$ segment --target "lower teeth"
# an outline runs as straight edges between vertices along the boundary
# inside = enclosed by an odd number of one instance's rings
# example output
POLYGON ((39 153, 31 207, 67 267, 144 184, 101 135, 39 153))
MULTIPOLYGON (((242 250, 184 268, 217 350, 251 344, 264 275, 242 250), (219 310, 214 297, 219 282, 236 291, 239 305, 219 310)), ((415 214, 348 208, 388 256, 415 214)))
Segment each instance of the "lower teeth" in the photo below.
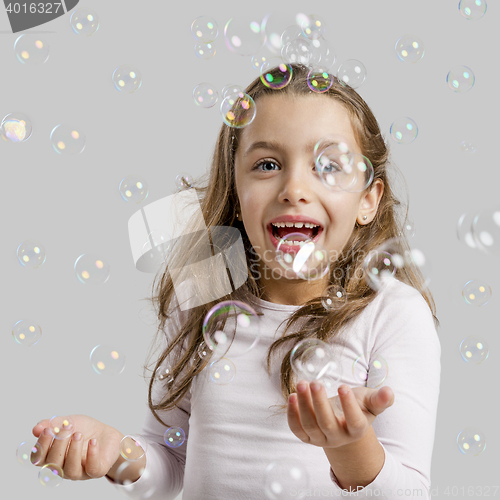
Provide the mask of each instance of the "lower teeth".
POLYGON ((285 245, 291 246, 294 245, 299 245, 301 246, 307 242, 303 241, 288 241, 286 242, 282 241, 282 244, 285 245))

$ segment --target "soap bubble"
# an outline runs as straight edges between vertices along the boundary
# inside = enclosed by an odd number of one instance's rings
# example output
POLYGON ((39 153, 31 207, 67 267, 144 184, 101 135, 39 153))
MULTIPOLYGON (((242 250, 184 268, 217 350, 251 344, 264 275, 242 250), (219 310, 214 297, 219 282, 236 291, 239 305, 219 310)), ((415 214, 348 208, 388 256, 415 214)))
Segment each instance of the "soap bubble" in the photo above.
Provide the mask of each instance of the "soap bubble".
POLYGON ((396 53, 399 59, 404 62, 408 62, 415 63, 419 61, 423 58, 425 52, 425 48, 422 42, 419 38, 414 35, 405 35, 397 40, 395 47, 396 53))
POLYGON ((460 14, 468 20, 477 20, 481 18, 485 14, 487 9, 487 5, 485 0, 460 0, 459 4, 459 8, 460 14))
POLYGON ((68 416, 59 416, 55 415, 50 419, 49 424, 49 429, 51 433, 52 437, 58 440, 65 440, 71 437, 75 430, 74 421, 68 416))
POLYGON ((199 356, 202 360, 207 359, 208 359, 211 353, 211 351, 207 346, 205 342, 201 342, 199 346, 197 351, 199 356))
POLYGON ((458 221, 457 228, 457 235, 460 242, 463 243, 470 248, 477 248, 476 242, 473 236, 472 231, 472 223, 476 213, 472 213, 468 212, 461 215, 458 221))
POLYGON ((316 338, 309 338, 301 341, 295 345, 290 355, 291 366, 295 374, 298 381, 303 380, 310 382, 316 380, 328 379, 336 381, 340 380, 341 376, 342 368, 338 361, 336 360, 332 349, 330 345, 316 338))
POLYGON ((22 442, 18 447, 16 453, 17 458, 20 464, 37 465, 41 460, 43 450, 40 444, 37 442, 33 445, 26 442, 22 442))
POLYGON ((140 436, 132 435, 127 435, 122 438, 120 445, 120 453, 122 457, 126 460, 131 462, 136 461, 142 458, 145 454, 147 450, 147 442, 144 437, 140 436))
POLYGON ((149 190, 147 182, 145 181, 143 177, 133 174, 131 174, 121 180, 119 187, 119 191, 121 196, 124 201, 131 202, 140 203, 146 199, 149 194, 149 190))
POLYGON ((299 498, 304 498, 309 486, 309 476, 306 469, 300 461, 294 459, 286 458, 280 458, 275 460, 268 465, 264 473, 264 492, 267 499, 274 500, 288 499, 292 496, 299 498))
POLYGON ((481 210, 473 218, 471 229, 472 236, 478 248, 484 252, 491 255, 500 256, 500 207, 494 207, 481 210))
POLYGON ((329 285, 323 293, 321 297, 321 301, 324 308, 329 311, 333 311, 338 309, 342 307, 346 304, 347 300, 347 293, 344 288, 339 285, 329 285))
POLYGON ((356 384, 361 384, 365 387, 374 388, 379 387, 387 378, 389 369, 387 363, 383 357, 375 352, 374 354, 368 353, 364 353, 357 357, 352 366, 352 373, 356 381, 356 384))
POLYGON ((117 90, 129 93, 132 93, 139 89, 142 84, 142 78, 140 72, 134 67, 130 65, 126 64, 117 67, 113 73, 112 78, 114 84, 117 90))
POLYGON ((486 438, 483 432, 476 428, 468 427, 463 430, 458 434, 457 439, 457 444, 461 453, 470 456, 477 456, 486 449, 486 438))
POLYGON ((201 107, 206 108, 211 108, 217 103, 219 96, 217 89, 213 85, 209 83, 204 82, 197 85, 193 91, 193 97, 195 104, 201 107))
POLYGON ((393 257, 390 253, 382 251, 377 251, 370 254, 369 259, 365 261, 366 278, 367 282, 371 283, 371 288, 377 290, 381 287, 384 280, 395 275, 397 267, 393 261, 393 257))
POLYGON ((310 89, 318 93, 323 93, 330 89, 333 83, 333 76, 327 72, 324 68, 309 71, 307 78, 307 83, 310 89))
POLYGON ((125 356, 121 355, 115 348, 109 344, 100 344, 93 348, 90 354, 90 359, 91 367, 97 375, 116 375, 122 373, 125 367, 125 356))
POLYGON ((57 154, 81 154, 85 148, 86 142, 86 138, 82 131, 76 127, 68 125, 59 124, 51 131, 50 140, 52 147, 57 154))
POLYGON ((310 41, 304 38, 296 38, 282 47, 281 56, 284 61, 289 64, 295 63, 308 66, 313 56, 313 47, 310 41))
POLYGON ((262 82, 266 87, 274 89, 281 89, 287 86, 293 78, 293 70, 291 65, 283 63, 280 58, 275 57, 270 59, 261 65, 261 75, 260 77, 262 82))
POLYGON ((474 142, 466 141, 462 141, 460 147, 461 151, 465 153, 469 153, 472 154, 476 152, 477 148, 475 143, 474 142))
POLYGON ((458 66, 449 71, 446 79, 449 87, 455 92, 466 92, 470 90, 474 85, 475 81, 475 76, 471 69, 466 66, 458 66))
MULTIPOLYGON (((285 276, 291 279, 302 278, 300 279, 315 280, 323 277, 328 273, 330 266, 328 251, 316 240, 320 237, 320 232, 313 240, 305 234, 295 231, 278 238, 278 244, 276 250, 276 260, 285 270, 285 276)), ((289 228, 293 231, 295 229, 289 228)))
POLYGON ((35 240, 27 240, 21 243, 17 249, 17 256, 19 261, 21 265, 27 268, 35 269, 41 266, 45 262, 46 258, 46 252, 44 246, 39 242, 35 240))
POLYGON ((93 34, 98 30, 99 26, 99 20, 97 14, 92 10, 86 7, 75 10, 72 14, 70 18, 70 24, 73 30, 77 34, 83 34, 89 36, 93 34))
POLYGON ((233 362, 225 357, 212 362, 209 367, 208 370, 210 381, 215 383, 219 385, 224 385, 229 383, 233 381, 236 373, 236 368, 233 362))
POLYGON ((193 178, 190 174, 183 172, 176 176, 175 182, 178 189, 181 190, 189 189, 193 187, 194 182, 193 178))
POLYGON ((7 142, 19 143, 27 141, 32 136, 32 124, 30 118, 21 113, 16 112, 14 113, 10 113, 5 116, 0 124, 0 133, 3 139, 7 142))
POLYGON ((163 367, 157 371, 157 373, 156 377, 158 381, 162 381, 163 383, 167 385, 171 383, 174 379, 171 368, 169 367, 163 367))
POLYGON ((225 86, 224 86, 222 90, 221 94, 223 98, 230 96, 228 95, 239 94, 240 92, 244 93, 244 89, 240 86, 235 84, 229 84, 225 86))
POLYGON ((333 66, 336 60, 336 54, 331 43, 323 38, 319 38, 311 41, 313 54, 309 65, 314 73, 323 72, 328 73, 333 66))
POLYGON ((348 142, 339 136, 335 137, 328 137, 320 139, 316 144, 314 150, 314 157, 313 157, 317 172, 323 184, 330 189, 339 189, 347 190, 356 183, 357 173, 353 165, 354 156, 348 142))
POLYGON ((44 486, 51 487, 51 488, 59 486, 62 482, 64 475, 62 468, 55 464, 51 463, 44 465, 40 470, 38 476, 40 483, 44 486))
POLYGON ((265 47, 262 49, 257 53, 252 56, 251 61, 252 68, 256 69, 256 70, 260 71, 263 64, 271 57, 265 47))
POLYGON ((165 431, 164 436, 164 441, 169 447, 173 448, 177 448, 181 446, 185 441, 185 433, 182 428, 178 427, 170 427, 165 431))
POLYGON ((424 289, 430 284, 431 265, 429 260, 425 255, 423 251, 415 247, 410 247, 405 237, 395 237, 387 240, 369 253, 365 258, 363 265, 366 283, 374 290, 377 291, 385 284, 394 279, 397 273, 404 268, 411 266, 421 273, 423 280, 422 288, 424 289))
POLYGON ((241 18, 231 18, 225 26, 224 33, 225 43, 229 50, 242 56, 251 56, 257 53, 263 46, 266 40, 265 33, 261 27, 261 23, 242 16, 241 18))
POLYGON ((324 148, 318 147, 316 152, 321 151, 317 157, 315 162, 317 171, 323 184, 331 190, 340 189, 347 192, 360 192, 365 190, 372 183, 374 176, 374 172, 373 165, 367 157, 358 153, 351 153, 345 143, 341 142, 336 142, 324 148))
POLYGON ((40 38, 39 34, 23 34, 17 38, 14 44, 14 49, 17 60, 24 64, 43 64, 49 59, 50 46, 40 38))
POLYGON ((220 106, 220 111, 225 124, 233 128, 243 128, 252 123, 256 115, 256 106, 252 97, 245 93, 240 92, 237 94, 232 94, 225 97, 220 106))
POLYGON ((217 304, 211 308, 205 317, 203 322, 202 331, 207 347, 219 357, 221 357, 229 350, 231 358, 244 354, 256 346, 260 339, 260 321, 258 316, 254 309, 245 303, 238 301, 224 301, 217 304), (236 334, 236 327, 238 328, 237 341, 233 341, 236 334))
POLYGON ((473 335, 463 339, 459 347, 459 351, 464 361, 477 364, 481 364, 483 362, 488 358, 489 354, 489 347, 486 341, 482 338, 478 336, 473 335))
POLYGON ((218 25, 216 21, 211 17, 205 16, 201 16, 196 18, 193 22, 191 26, 191 31, 194 37, 197 41, 202 43, 207 44, 215 40, 218 35, 218 25))
POLYGON ((281 38, 283 33, 287 27, 294 25, 298 28, 299 34, 301 33, 300 27, 297 24, 294 15, 289 11, 282 11, 278 12, 269 12, 264 18, 261 26, 266 38, 266 47, 275 55, 280 55, 282 46, 281 38))
POLYGON ((301 24, 301 29, 304 36, 310 40, 314 40, 322 37, 325 31, 325 25, 322 19, 318 16, 314 15, 309 15, 301 24))
POLYGON ((16 343, 23 346, 28 347, 36 344, 39 340, 41 336, 42 332, 40 326, 33 321, 29 319, 25 320, 19 320, 14 326, 12 332, 13 337, 16 343))
POLYGON ((491 298, 492 293, 491 288, 488 284, 481 280, 469 280, 464 286, 462 292, 463 297, 467 304, 475 306, 480 307, 487 304, 491 298))
POLYGON ((392 123, 390 129, 390 133, 393 140, 400 144, 404 145, 412 143, 416 138, 418 134, 418 127, 414 120, 408 117, 399 118, 392 123))
POLYGON ((206 43, 197 42, 194 47, 195 53, 199 58, 207 60, 213 58, 216 53, 216 49, 214 44, 210 43, 204 44, 206 43))
POLYGON ((110 273, 110 266, 108 262, 101 259, 101 257, 95 254, 82 254, 75 262, 74 267, 77 279, 83 284, 100 285, 105 283, 109 279, 110 273))
MULTIPOLYGON (((115 473, 114 480, 115 483, 120 485, 129 486, 134 483, 128 478, 132 475, 139 474, 141 480, 147 481, 150 476, 149 470, 144 467, 139 467, 132 461, 125 460, 117 469, 115 473)), ((149 490, 140 496, 145 499, 150 497, 154 491, 149 490)))
POLYGON ((359 61, 354 59, 346 61, 340 65, 337 71, 337 77, 342 84, 348 85, 353 89, 357 88, 363 84, 366 78, 367 74, 365 66, 359 61))
POLYGON ((294 40, 299 39, 306 39, 303 34, 300 26, 296 25, 291 25, 282 32, 281 37, 281 49, 280 54, 282 54, 284 45, 285 46, 294 40))
POLYGON ((403 225, 403 233, 407 238, 411 238, 415 236, 416 232, 414 223, 411 221, 407 220, 403 225))

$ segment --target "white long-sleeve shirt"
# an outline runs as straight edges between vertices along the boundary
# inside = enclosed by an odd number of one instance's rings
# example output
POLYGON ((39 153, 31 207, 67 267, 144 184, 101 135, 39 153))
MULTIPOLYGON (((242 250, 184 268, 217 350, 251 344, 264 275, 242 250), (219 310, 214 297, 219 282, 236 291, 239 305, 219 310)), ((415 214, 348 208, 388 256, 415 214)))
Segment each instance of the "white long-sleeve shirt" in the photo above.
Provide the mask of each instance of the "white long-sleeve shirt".
MULTIPOLYGON (((356 492, 341 489, 322 448, 302 442, 290 430, 286 414, 272 415, 278 408, 271 406, 284 403, 280 387, 279 363, 273 358, 271 378, 265 368, 267 351, 273 340, 281 336, 284 325, 278 325, 300 306, 276 304, 259 299, 261 336, 257 345, 246 353, 233 359, 236 370, 235 380, 225 385, 211 382, 206 369, 194 379, 190 390, 180 405, 190 413, 190 418, 178 409, 159 413, 165 423, 184 429, 186 438, 185 443, 176 449, 165 445, 164 434, 167 428, 159 423, 148 408, 141 433, 148 441, 146 470, 130 487, 109 482, 131 499, 172 500, 182 491, 182 500, 262 500, 267 498, 264 489, 266 467, 276 459, 294 459, 300 461, 309 476, 309 483, 302 488, 290 488, 289 498, 355 496, 359 498, 380 498, 390 500, 406 497, 429 499, 431 458, 433 449, 441 373, 441 347, 429 307, 418 291, 402 282, 392 280, 378 292, 377 296, 348 327, 331 344, 341 361, 341 377, 337 384, 326 392, 329 398, 336 396, 338 385, 374 387, 370 371, 366 385, 352 368, 356 359, 365 353, 381 355, 388 365, 388 376, 377 388, 388 386, 394 391, 394 404, 377 416, 372 426, 385 454, 385 461, 378 475, 370 484, 356 492)), ((179 326, 178 320, 166 324, 166 337, 170 339, 179 326)), ((369 362, 363 356, 364 369, 368 372, 369 362)), ((154 402, 162 396, 156 388, 154 402)), ((238 341, 238 329, 233 342, 238 341)))

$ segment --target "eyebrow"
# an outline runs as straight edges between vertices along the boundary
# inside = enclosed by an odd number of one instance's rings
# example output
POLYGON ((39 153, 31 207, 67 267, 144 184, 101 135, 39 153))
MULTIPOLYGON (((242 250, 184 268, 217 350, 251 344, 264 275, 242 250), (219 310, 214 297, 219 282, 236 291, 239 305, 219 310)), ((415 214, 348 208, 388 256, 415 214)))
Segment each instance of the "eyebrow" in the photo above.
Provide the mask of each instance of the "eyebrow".
MULTIPOLYGON (((281 143, 277 142, 269 141, 257 141, 250 145, 245 152, 243 156, 244 159, 254 151, 258 149, 264 149, 275 150, 283 154, 285 153, 287 148, 281 143)), ((316 142, 306 144, 306 150, 313 151, 316 142)))
MULTIPOLYGON (((280 142, 266 141, 258 141, 251 144, 247 149, 243 155, 243 158, 245 158, 251 154, 254 150, 262 149, 275 150, 283 154, 285 153, 287 148, 280 142)), ((318 142, 309 142, 305 147, 306 151, 313 151, 315 146, 318 142)), ((333 141, 327 139, 323 141, 321 145, 325 148, 333 144, 333 141)))

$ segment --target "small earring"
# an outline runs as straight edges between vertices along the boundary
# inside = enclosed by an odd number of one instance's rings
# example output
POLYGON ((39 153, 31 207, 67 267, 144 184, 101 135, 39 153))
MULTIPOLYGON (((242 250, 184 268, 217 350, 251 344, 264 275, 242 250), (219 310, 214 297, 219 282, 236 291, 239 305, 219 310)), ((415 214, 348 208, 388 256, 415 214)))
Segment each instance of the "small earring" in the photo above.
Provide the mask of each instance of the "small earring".
POLYGON ((363 217, 363 220, 366 220, 367 218, 367 217, 365 214, 363 217))
POLYGON ((236 212, 236 217, 239 221, 240 217, 239 214, 240 213, 236 212))

